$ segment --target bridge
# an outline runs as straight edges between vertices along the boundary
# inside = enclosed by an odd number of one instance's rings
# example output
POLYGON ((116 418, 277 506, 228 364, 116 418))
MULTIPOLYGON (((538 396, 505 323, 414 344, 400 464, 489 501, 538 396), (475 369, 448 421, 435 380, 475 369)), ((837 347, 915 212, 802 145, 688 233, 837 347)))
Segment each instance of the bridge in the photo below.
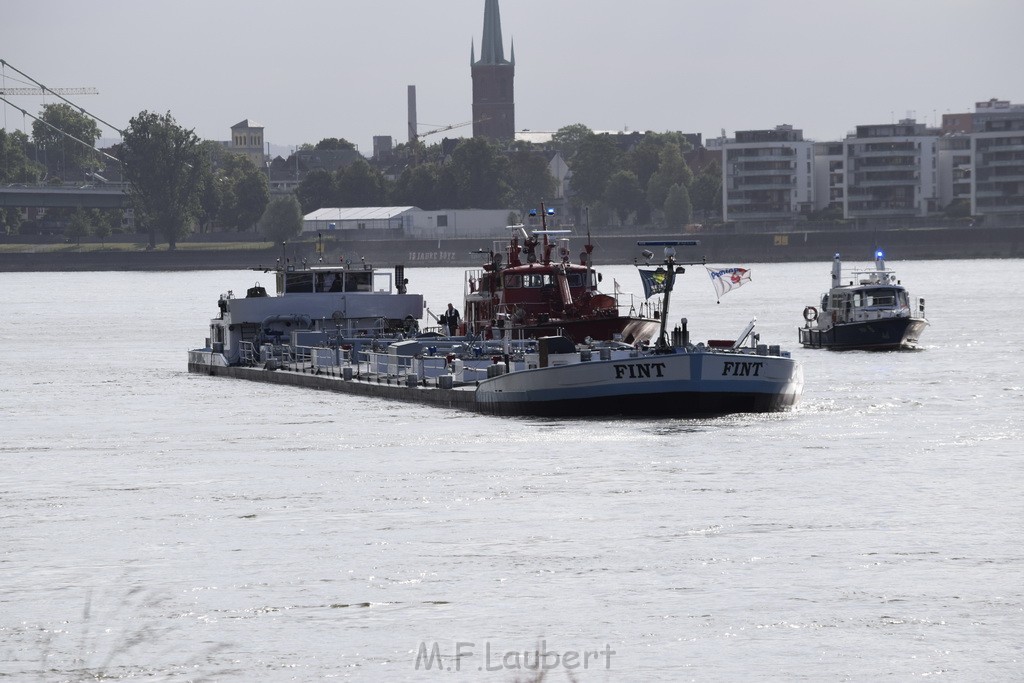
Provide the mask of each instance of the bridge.
POLYGON ((101 208, 112 209, 130 207, 129 199, 126 193, 127 185, 120 182, 94 185, 68 186, 37 185, 19 184, 0 186, 0 207, 29 208, 101 208))

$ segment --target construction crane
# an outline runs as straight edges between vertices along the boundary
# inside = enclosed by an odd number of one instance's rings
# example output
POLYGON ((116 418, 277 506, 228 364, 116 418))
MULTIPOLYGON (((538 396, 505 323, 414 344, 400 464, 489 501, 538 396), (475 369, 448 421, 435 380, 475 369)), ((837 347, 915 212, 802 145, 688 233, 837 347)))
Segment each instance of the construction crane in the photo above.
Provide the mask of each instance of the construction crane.
POLYGON ((65 95, 95 95, 99 94, 98 90, 93 87, 69 88, 4 88, 0 87, 0 96, 28 95, 41 96, 48 94, 65 95))
POLYGON ((421 133, 417 133, 414 138, 414 142, 417 142, 424 137, 435 134, 477 123, 479 121, 469 121, 441 127, 421 133))

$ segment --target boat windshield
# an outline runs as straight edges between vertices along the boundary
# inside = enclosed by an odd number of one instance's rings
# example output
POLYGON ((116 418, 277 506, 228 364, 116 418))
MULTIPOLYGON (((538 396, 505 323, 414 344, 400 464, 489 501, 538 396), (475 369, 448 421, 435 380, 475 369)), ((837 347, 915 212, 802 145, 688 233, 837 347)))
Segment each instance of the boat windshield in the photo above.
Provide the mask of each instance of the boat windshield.
POLYGON ((278 293, 345 292, 368 292, 374 290, 374 272, 370 270, 347 270, 341 269, 337 271, 316 271, 306 270, 277 272, 278 293))
MULTIPOLYGON (((898 304, 897 290, 892 288, 873 288, 854 292, 854 307, 894 307, 898 304)), ((906 292, 901 292, 903 295, 902 302, 905 303, 906 299, 906 292)))
MULTIPOLYGON (((538 288, 557 285, 557 276, 552 273, 535 273, 517 274, 510 273, 504 275, 504 287, 508 289, 527 288, 538 288)), ((570 271, 565 274, 569 288, 577 288, 584 287, 586 283, 586 276, 585 271, 570 271)))

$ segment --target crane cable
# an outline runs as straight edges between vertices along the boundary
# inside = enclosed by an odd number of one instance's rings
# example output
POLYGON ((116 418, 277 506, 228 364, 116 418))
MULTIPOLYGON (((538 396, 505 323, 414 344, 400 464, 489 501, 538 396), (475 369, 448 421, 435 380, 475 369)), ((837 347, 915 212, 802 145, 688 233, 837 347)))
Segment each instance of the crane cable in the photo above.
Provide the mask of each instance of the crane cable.
POLYGON ((58 133, 86 147, 111 160, 122 163, 122 160, 117 158, 70 134, 44 120, 29 113, 4 97, 0 95, 0 100, 10 105, 22 113, 23 117, 27 116, 33 119, 52 129, 58 133))
MULTIPOLYGON (((43 90, 52 94, 62 100, 73 108, 77 109, 82 113, 102 123, 111 129, 116 131, 122 138, 124 134, 123 130, 104 120, 72 102, 63 96, 42 84, 4 60, 0 58, 0 66, 9 67, 14 71, 28 79, 43 90)), ((7 100, 3 100, 10 104, 7 100)))

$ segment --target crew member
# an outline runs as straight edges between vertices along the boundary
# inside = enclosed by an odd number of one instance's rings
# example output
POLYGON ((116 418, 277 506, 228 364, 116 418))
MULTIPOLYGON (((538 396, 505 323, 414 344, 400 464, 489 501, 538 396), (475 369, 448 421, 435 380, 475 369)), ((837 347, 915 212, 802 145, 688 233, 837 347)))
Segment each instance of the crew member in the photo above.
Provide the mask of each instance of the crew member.
POLYGON ((452 303, 449 303, 446 311, 442 313, 439 319, 442 325, 447 329, 449 336, 454 336, 457 334, 460 320, 460 313, 454 308, 452 303))

